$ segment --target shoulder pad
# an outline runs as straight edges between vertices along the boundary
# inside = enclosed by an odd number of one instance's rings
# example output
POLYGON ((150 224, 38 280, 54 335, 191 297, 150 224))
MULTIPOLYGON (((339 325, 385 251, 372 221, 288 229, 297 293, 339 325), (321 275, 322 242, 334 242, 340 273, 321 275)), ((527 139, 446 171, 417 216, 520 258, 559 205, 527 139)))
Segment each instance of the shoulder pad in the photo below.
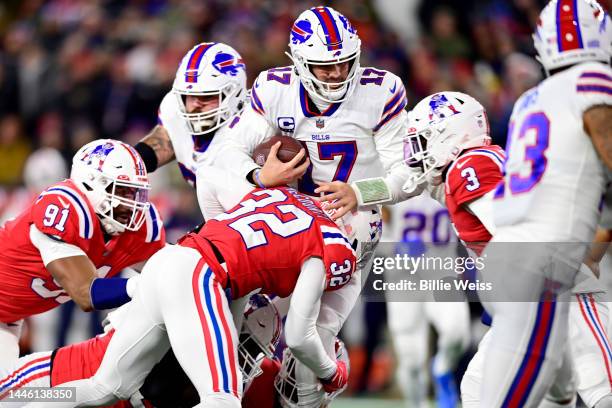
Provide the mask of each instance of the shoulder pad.
POLYGON ((61 237, 66 237, 68 241, 72 240, 71 236, 77 236, 83 239, 90 239, 93 237, 97 219, 92 209, 87 201, 79 193, 69 186, 63 185, 56 185, 47 189, 39 196, 32 209, 32 221, 40 231, 44 233, 61 237))
POLYGON ((380 112, 378 122, 373 130, 377 131, 404 110, 407 104, 407 97, 405 88, 400 78, 394 74, 390 72, 373 68, 365 68, 361 73, 359 81, 359 86, 368 86, 368 96, 370 96, 376 101, 375 103, 380 112))
POLYGON ((285 67, 277 67, 261 72, 256 79, 251 89, 251 106, 255 111, 263 116, 267 113, 268 107, 273 101, 278 93, 288 86, 295 77, 293 65, 285 67))

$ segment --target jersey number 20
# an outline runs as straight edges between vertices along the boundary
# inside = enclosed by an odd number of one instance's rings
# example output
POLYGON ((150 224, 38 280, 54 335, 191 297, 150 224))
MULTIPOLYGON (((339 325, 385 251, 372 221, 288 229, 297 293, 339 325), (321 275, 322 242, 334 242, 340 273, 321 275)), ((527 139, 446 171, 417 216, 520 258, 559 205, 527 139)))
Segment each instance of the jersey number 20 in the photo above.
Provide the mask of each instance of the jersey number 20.
POLYGON ((281 190, 260 190, 252 194, 265 197, 259 200, 250 199, 240 203, 241 207, 233 212, 219 215, 216 219, 222 221, 242 217, 234 221, 227 225, 240 233, 248 250, 268 243, 268 240, 261 226, 255 227, 252 225, 257 222, 264 222, 272 233, 285 238, 307 230, 311 225, 314 218, 299 208, 292 204, 284 204, 275 206, 284 214, 292 214, 295 218, 288 221, 284 221, 275 214, 271 213, 260 212, 254 213, 256 209, 262 208, 275 203, 279 203, 287 200, 287 196, 281 190))

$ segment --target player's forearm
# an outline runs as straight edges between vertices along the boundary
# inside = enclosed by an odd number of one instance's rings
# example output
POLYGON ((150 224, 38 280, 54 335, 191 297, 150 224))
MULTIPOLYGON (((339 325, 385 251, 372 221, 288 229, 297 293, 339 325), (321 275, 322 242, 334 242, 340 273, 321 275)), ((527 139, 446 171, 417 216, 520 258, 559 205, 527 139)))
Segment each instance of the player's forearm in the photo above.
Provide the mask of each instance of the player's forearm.
POLYGON ((384 177, 380 177, 360 180, 352 183, 351 185, 356 192, 359 210, 372 205, 394 204, 406 200, 411 197, 420 195, 425 188, 425 184, 416 185, 406 188, 409 179, 414 171, 403 164, 400 164, 395 167, 384 177))
POLYGON ((583 117, 585 130, 589 135, 598 154, 603 163, 610 169, 612 169, 612 126, 610 125, 612 122, 612 106, 607 105, 593 107, 584 112, 583 117))
POLYGON ((363 271, 357 269, 348 283, 338 290, 325 292, 322 297, 319 315, 316 324, 320 334, 323 328, 336 336, 339 332, 359 297, 361 290, 361 276, 363 271))
POLYGON ((55 280, 82 310, 87 312, 93 310, 93 306, 90 295, 90 287, 92 282, 96 276, 96 268, 87 256, 73 256, 75 257, 62 258, 55 260, 47 265, 47 269, 51 274, 55 280))
POLYGON ((295 357, 314 372, 320 378, 326 378, 334 374, 336 367, 335 363, 327 354, 316 329, 316 324, 319 313, 325 278, 325 272, 323 262, 317 258, 311 258, 304 262, 301 273, 292 296, 285 326, 285 340, 295 357))
MULTIPOLYGON (((162 125, 156 125, 149 134, 148 134, 138 143, 143 143, 150 147, 153 151, 157 160, 156 167, 162 166, 170 162, 175 159, 175 153, 167 130, 162 125)), ((149 163, 147 163, 147 171, 153 171, 150 167, 149 163)))

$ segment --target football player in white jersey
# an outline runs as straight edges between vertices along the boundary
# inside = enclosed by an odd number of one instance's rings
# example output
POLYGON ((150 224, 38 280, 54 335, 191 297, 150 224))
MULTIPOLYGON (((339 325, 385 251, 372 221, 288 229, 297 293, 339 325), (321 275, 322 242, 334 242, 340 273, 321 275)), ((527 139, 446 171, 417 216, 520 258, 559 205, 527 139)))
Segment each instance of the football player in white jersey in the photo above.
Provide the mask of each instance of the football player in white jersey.
POLYGON ((135 146, 143 159, 149 173, 175 159, 183 176, 191 185, 195 185, 197 167, 208 160, 218 157, 215 152, 223 138, 223 134, 236 123, 247 99, 246 76, 245 63, 237 51, 224 43, 199 43, 185 55, 180 64, 171 91, 166 94, 159 107, 158 125, 135 146))
POLYGON ((269 69, 258 76, 251 90, 251 100, 233 131, 229 148, 223 155, 226 161, 239 176, 260 187, 288 184, 299 179, 299 191, 313 195, 317 187, 316 183, 339 181, 351 183, 366 178, 372 178, 369 182, 357 188, 360 204, 373 205, 390 196, 405 195, 401 188, 404 178, 394 174, 396 167, 405 172, 405 166, 394 166, 402 161, 402 138, 405 133, 405 120, 406 92, 401 80, 389 71, 360 66, 360 40, 355 29, 346 17, 329 7, 314 7, 301 13, 291 28, 288 54, 294 65, 269 69), (295 138, 303 143, 310 161, 294 167, 294 163, 282 163, 272 154, 261 169, 250 157, 254 147, 270 136, 278 133, 295 138))
MULTIPOLYGON (((472 251, 480 255, 486 242, 495 234, 491 201, 491 196, 502 177, 503 152, 499 146, 490 145, 486 114, 484 107, 470 96, 456 92, 442 92, 430 96, 419 102, 410 115, 413 127, 407 139, 407 164, 424 166, 423 178, 439 172, 445 187, 445 202, 458 235, 472 251)), ((576 389, 587 406, 592 407, 612 392, 609 370, 612 361, 607 351, 610 347, 607 337, 608 308, 605 299, 603 287, 585 265, 576 279, 572 292, 575 298, 570 307, 569 343, 576 376, 572 377, 571 365, 556 381, 540 408, 558 408, 575 406, 575 395, 576 389)), ((463 407, 481 407, 480 388, 483 376, 483 358, 491 344, 489 333, 481 343, 477 354, 470 364, 461 385, 463 407)), ((585 262, 595 271, 602 256, 602 246, 594 248, 585 262)), ((419 217, 411 212, 406 217, 425 220, 424 216, 419 217)), ((440 240, 440 233, 431 236, 431 241, 440 240)), ((421 222, 414 225, 406 231, 413 232, 415 227, 426 223, 421 222)), ((413 203, 417 199, 410 199, 406 205, 413 203)))
MULTIPOLYGON (((517 100, 511 117, 504 180, 496 190, 494 202, 495 232, 492 242, 506 242, 505 246, 518 245, 526 249, 518 263, 515 255, 492 244, 487 247, 489 272, 492 285, 506 284, 505 289, 528 296, 529 302, 503 302, 487 299, 484 306, 493 317, 490 346, 485 355, 481 400, 481 406, 492 407, 537 406, 542 400, 562 362, 567 339, 570 292, 566 290, 571 285, 595 232, 599 216, 598 207, 605 186, 604 173, 606 166, 612 169, 612 71, 609 64, 612 53, 612 30, 610 18, 594 0, 557 0, 550 2, 542 12, 533 39, 540 61, 550 76, 517 100), (531 246, 508 243, 533 242, 531 246), (566 244, 546 245, 551 242, 566 244)), ((597 403, 597 407, 612 407, 612 398, 608 396, 597 403)))
MULTIPOLYGON (((432 366, 432 375, 435 381, 437 407, 456 407, 459 399, 457 387, 454 380, 454 374, 457 364, 468 344, 470 335, 470 316, 467 302, 436 302, 429 299, 421 301, 416 300, 399 302, 390 295, 387 301, 388 325, 398 361, 397 370, 397 380, 409 407, 427 407, 427 392, 429 380, 427 363, 430 323, 438 334, 437 349, 432 366)), ((421 196, 388 207, 388 217, 383 217, 384 223, 380 249, 392 250, 392 243, 419 241, 427 249, 441 250, 446 254, 454 254, 458 243, 450 221, 448 210, 424 192, 421 196)), ((400 275, 406 271, 385 270, 385 277, 392 273, 400 275)), ((399 281, 403 277, 397 276, 392 281, 399 281)), ((396 256, 394 252, 384 256, 396 256)), ((427 255, 432 256, 428 250, 427 255)))

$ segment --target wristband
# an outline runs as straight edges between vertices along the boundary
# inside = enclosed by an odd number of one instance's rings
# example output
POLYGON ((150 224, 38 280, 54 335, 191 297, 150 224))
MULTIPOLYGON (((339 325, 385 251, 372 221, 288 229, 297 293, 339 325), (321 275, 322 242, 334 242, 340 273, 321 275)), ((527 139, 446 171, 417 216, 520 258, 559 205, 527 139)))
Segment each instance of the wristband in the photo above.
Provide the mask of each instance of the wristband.
POLYGON ((145 165, 147 172, 150 173, 156 170, 158 166, 158 159, 156 154, 153 148, 147 144, 143 142, 139 142, 133 147, 138 152, 142 159, 145 165))
POLYGON ((383 178, 379 177, 377 178, 371 178, 357 181, 351 184, 352 187, 356 194, 358 202, 358 206, 365 206, 377 204, 382 204, 391 201, 391 195, 387 186, 383 178))
POLYGON ((92 305, 94 309, 99 310, 115 308, 127 302, 131 299, 127 292, 127 283, 128 279, 122 278, 97 278, 92 281, 90 288, 90 296, 92 305))
POLYGON ((253 176, 256 183, 260 188, 266 188, 266 187, 261 181, 259 177, 260 169, 258 169, 254 171, 253 176))

